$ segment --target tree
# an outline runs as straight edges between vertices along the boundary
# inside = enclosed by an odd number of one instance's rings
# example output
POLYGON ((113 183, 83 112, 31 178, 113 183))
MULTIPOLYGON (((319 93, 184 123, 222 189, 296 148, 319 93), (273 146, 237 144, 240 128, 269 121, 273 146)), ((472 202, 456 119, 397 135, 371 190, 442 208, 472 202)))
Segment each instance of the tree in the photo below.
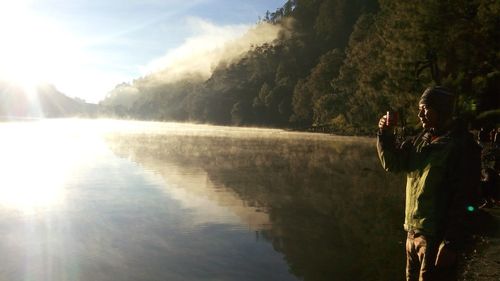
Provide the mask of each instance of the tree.
POLYGON ((305 79, 301 79, 296 85, 294 90, 292 102, 294 115, 292 116, 292 120, 297 122, 300 124, 311 124, 314 118, 316 119, 313 113, 316 107, 316 102, 325 95, 331 94, 332 90, 330 82, 333 78, 338 76, 338 72, 343 63, 344 55, 342 51, 338 49, 333 49, 325 54, 319 59, 319 63, 313 68, 309 76, 305 79))

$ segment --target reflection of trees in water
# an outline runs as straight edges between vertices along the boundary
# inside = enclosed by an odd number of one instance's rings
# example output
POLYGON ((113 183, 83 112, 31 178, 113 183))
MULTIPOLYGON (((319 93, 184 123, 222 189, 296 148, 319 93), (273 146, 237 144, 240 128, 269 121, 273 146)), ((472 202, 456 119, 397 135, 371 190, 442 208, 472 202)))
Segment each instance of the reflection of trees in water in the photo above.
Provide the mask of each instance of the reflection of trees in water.
POLYGON ((234 191, 249 206, 260 207, 268 212, 272 223, 272 227, 261 234, 272 242, 274 248, 284 254, 292 272, 306 280, 399 280, 403 275, 403 234, 401 230, 403 206, 403 179, 388 176, 379 166, 373 143, 363 140, 355 141, 351 139, 337 140, 326 138, 287 138, 283 137, 269 138, 250 138, 203 136, 130 135, 111 138, 111 143, 117 153, 130 156, 138 162, 153 158, 188 167, 203 168, 215 185, 222 185, 234 191))

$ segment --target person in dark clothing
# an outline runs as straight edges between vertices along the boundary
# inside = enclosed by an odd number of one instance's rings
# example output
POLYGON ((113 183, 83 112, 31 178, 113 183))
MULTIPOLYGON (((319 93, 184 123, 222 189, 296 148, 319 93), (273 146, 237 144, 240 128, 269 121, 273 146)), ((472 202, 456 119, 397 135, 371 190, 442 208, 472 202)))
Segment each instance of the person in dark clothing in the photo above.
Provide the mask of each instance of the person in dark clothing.
POLYGON ((425 90, 420 100, 418 116, 422 124, 423 130, 416 138, 404 142, 399 146, 395 143, 390 124, 386 122, 387 116, 382 116, 379 121, 379 130, 377 140, 377 149, 380 161, 384 169, 391 172, 405 172, 407 177, 404 227, 407 232, 406 251, 407 256, 406 277, 408 281, 456 280, 456 266, 457 256, 463 243, 470 214, 478 204, 478 195, 480 176, 480 149, 473 137, 461 123, 452 119, 454 95, 444 87, 430 87, 425 90))
POLYGON ((496 172, 493 168, 487 167, 482 170, 481 193, 483 201, 484 203, 478 208, 491 208, 496 206, 497 202, 498 192, 497 188, 498 184, 498 176, 496 172))
POLYGON ((500 159, 500 152, 499 141, 497 130, 496 128, 490 131, 491 141, 489 142, 481 142, 481 132, 479 132, 478 137, 478 143, 482 146, 481 157, 482 176, 481 181, 481 192, 483 203, 479 208, 491 208, 497 206, 498 192, 498 174, 500 173, 498 160, 500 159))
POLYGON ((488 132, 488 131, 483 128, 481 128, 478 134, 478 143, 483 147, 489 144, 490 140, 490 136, 488 132))
POLYGON ((493 145, 498 148, 500 148, 500 133, 497 128, 497 131, 494 133, 493 138, 493 145))

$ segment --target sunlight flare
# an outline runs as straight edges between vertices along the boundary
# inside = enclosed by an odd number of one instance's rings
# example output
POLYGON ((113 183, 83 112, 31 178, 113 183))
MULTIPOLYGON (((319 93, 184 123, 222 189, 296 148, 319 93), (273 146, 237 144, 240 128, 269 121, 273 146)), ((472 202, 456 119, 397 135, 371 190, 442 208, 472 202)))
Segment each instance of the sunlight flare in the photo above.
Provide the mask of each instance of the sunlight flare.
POLYGON ((79 166, 88 154, 86 149, 75 150, 75 145, 84 143, 86 148, 95 150, 101 144, 95 134, 88 133, 82 125, 82 132, 72 131, 70 121, 64 120, 56 120, 52 121, 37 121, 22 123, 3 124, 0 133, 0 170, 3 174, 0 178, 0 206, 15 209, 27 213, 32 213, 42 209, 54 207, 64 204, 65 200, 65 191, 69 181, 79 176, 79 166), (38 128, 33 131, 33 127, 38 128))
POLYGON ((21 86, 25 89, 31 89, 36 88, 39 84, 46 83, 57 77, 65 76, 73 61, 81 56, 78 51, 76 39, 56 23, 49 19, 38 16, 29 9, 29 1, 21 1, 17 5, 10 1, 0 3, 0 35, 2 39, 2 44, 0 44, 0 78, 7 80, 21 86))
POLYGON ((29 212, 39 207, 46 207, 59 202, 62 200, 63 192, 62 186, 68 173, 67 157, 68 153, 68 147, 64 144, 52 142, 47 138, 40 138, 18 129, 9 136, 2 138, 0 149, 2 157, 0 161, 0 165, 3 175, 0 179, 0 203, 7 206, 29 212), (59 149, 54 151, 55 146, 59 149))

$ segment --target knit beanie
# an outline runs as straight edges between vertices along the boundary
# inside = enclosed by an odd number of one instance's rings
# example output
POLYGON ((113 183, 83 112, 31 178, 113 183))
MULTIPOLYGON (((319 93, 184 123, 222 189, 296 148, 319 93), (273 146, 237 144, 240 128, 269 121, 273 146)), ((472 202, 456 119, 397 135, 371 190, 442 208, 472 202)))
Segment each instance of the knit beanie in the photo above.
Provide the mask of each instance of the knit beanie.
POLYGON ((419 103, 427 106, 435 110, 442 115, 448 117, 452 115, 454 106, 454 95, 447 88, 440 86, 434 86, 426 89, 422 95, 419 103))

